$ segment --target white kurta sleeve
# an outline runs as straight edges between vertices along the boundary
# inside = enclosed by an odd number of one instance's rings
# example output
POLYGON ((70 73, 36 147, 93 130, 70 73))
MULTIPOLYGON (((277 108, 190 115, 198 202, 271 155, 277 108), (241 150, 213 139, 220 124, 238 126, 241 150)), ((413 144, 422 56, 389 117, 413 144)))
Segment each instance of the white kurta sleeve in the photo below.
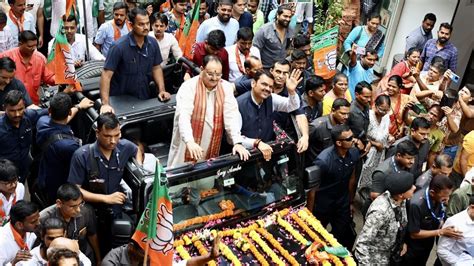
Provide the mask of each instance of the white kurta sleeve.
POLYGON ((197 76, 183 83, 181 87, 180 87, 176 96, 176 115, 179 115, 178 125, 179 131, 183 141, 186 143, 190 141, 194 141, 192 129, 191 124, 191 117, 193 112, 194 106, 194 100, 195 92, 199 76, 197 76))
POLYGON ((293 111, 299 108, 300 106, 300 99, 297 93, 287 96, 289 97, 284 97, 273 93, 272 94, 273 111, 283 112, 287 112, 288 113, 293 111))
POLYGON ((237 143, 242 143, 242 137, 240 132, 241 130, 241 123, 238 121, 241 121, 241 116, 239 110, 237 101, 233 94, 233 90, 230 84, 224 88, 225 99, 224 100, 224 125, 226 132, 232 143, 230 144, 234 145, 237 143))

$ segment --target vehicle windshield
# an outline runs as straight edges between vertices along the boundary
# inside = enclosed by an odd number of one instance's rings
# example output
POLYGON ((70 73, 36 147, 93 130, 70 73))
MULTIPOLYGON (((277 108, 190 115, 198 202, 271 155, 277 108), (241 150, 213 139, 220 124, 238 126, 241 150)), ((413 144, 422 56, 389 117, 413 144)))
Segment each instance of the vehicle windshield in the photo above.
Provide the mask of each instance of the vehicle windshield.
POLYGON ((169 190, 173 205, 173 216, 175 228, 180 230, 195 226, 200 226, 212 221, 237 215, 247 215, 255 213, 270 204, 284 202, 299 197, 300 187, 300 179, 294 161, 289 159, 293 157, 294 149, 283 149, 278 153, 274 154, 271 161, 265 161, 260 154, 254 156, 247 162, 240 161, 233 156, 216 162, 206 162, 194 165, 194 169, 202 167, 202 173, 195 174, 191 170, 186 176, 186 171, 178 178, 171 177, 168 172, 169 190))

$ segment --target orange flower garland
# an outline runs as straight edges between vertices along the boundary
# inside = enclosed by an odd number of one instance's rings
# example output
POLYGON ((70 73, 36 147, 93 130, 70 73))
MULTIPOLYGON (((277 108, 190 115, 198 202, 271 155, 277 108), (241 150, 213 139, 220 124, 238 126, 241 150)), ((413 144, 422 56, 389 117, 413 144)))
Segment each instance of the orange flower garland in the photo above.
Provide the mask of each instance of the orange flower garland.
POLYGON ((220 219, 234 215, 233 214, 233 210, 226 210, 219 213, 205 216, 201 216, 193 218, 186 220, 174 225, 173 226, 174 231, 178 231, 186 228, 193 225, 198 224, 206 223, 212 221, 220 219))
POLYGON ((287 261, 292 265, 300 265, 296 260, 287 250, 283 248, 280 244, 268 231, 263 228, 258 228, 257 230, 261 235, 265 237, 267 241, 271 243, 287 261))
MULTIPOLYGON (((341 245, 306 208, 298 210, 293 210, 286 208, 266 217, 256 220, 251 224, 245 227, 225 230, 224 231, 208 230, 203 231, 203 235, 198 234, 184 235, 173 243, 177 254, 184 260, 191 258, 185 246, 193 244, 201 255, 207 255, 208 251, 199 238, 206 238, 212 236, 231 237, 235 239, 233 244, 244 252, 250 251, 259 264, 266 266, 270 264, 264 254, 268 255, 273 263, 277 265, 299 265, 295 258, 265 229, 267 225, 277 223, 282 228, 289 233, 301 244, 306 245, 311 242, 300 232, 304 231, 314 243, 319 243, 324 246, 328 246, 337 247, 341 245), (284 218, 287 214, 296 223, 299 228, 297 228, 284 218), (260 253, 259 247, 264 252, 260 253)), ((223 213, 231 215, 235 206, 233 202, 229 200, 223 200, 218 204, 224 211, 217 214, 193 218, 174 226, 179 229, 194 224, 198 221, 202 223, 223 213)), ((355 262, 352 257, 340 258, 332 254, 328 254, 320 259, 320 265, 355 266, 355 262)), ((220 242, 219 248, 224 256, 233 265, 241 265, 241 262, 228 246, 220 242)), ((210 261, 207 265, 216 266, 216 261, 210 261)))
MULTIPOLYGON (((198 240, 194 242, 194 246, 198 249, 198 252, 202 255, 207 255, 208 253, 207 249, 204 246, 200 240, 198 240)), ((210 266, 217 266, 216 262, 213 260, 212 260, 207 263, 210 266)))
POLYGON ((314 242, 321 243, 325 245, 327 244, 317 236, 317 234, 306 225, 297 215, 296 213, 292 213, 290 216, 298 225, 299 226, 313 239, 314 242))

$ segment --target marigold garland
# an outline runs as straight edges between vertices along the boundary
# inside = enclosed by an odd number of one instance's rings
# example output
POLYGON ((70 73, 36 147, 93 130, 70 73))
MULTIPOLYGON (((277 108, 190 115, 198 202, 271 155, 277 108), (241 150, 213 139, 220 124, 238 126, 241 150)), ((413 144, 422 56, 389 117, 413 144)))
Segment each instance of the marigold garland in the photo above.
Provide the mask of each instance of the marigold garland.
POLYGON ((292 213, 290 216, 298 225, 300 227, 312 238, 314 242, 320 243, 324 245, 326 245, 325 241, 321 240, 317 234, 306 225, 302 219, 298 217, 296 213, 292 213))
MULTIPOLYGON (((207 249, 204 246, 200 240, 198 240, 194 242, 194 246, 197 248, 200 255, 207 255, 208 253, 207 249)), ((212 260, 207 263, 210 266, 217 266, 216 262, 213 260, 212 260)))
MULTIPOLYGON (((269 265, 266 258, 258 249, 254 244, 258 244, 265 254, 269 256, 275 265, 286 265, 285 263, 269 245, 273 246, 284 259, 291 265, 299 265, 295 258, 265 229, 265 222, 270 222, 263 219, 259 219, 246 227, 225 230, 221 231, 211 230, 210 233, 215 238, 217 234, 223 237, 234 237, 236 246, 244 252, 250 251, 259 264, 265 266, 269 265)), ((302 245, 311 245, 311 241, 307 239, 289 222, 283 218, 288 214, 305 233, 316 243, 320 243, 325 246, 329 245, 335 247, 341 246, 339 242, 332 236, 312 214, 308 209, 304 208, 296 212, 286 208, 273 214, 272 220, 288 232, 302 245)), ((180 230, 197 223, 204 223, 232 215, 235 207, 232 201, 223 200, 218 204, 224 211, 220 213, 211 215, 198 217, 184 221, 174 226, 174 230, 180 230)), ((200 240, 198 235, 193 234, 191 235, 184 235, 173 244, 178 255, 184 260, 191 258, 184 246, 192 244, 197 248, 199 254, 204 255, 208 254, 207 250, 200 240)), ((351 266, 356 266, 354 259, 350 256, 342 259, 329 253, 329 258, 322 261, 322 265, 351 266)), ((241 265, 240 261, 230 248, 224 244, 220 242, 219 247, 223 255, 234 265, 241 265)), ((209 261, 208 265, 213 266, 217 265, 215 261, 209 261)))
POLYGON ((183 260, 187 260, 191 259, 191 256, 190 255, 185 248, 181 245, 177 246, 176 245, 175 249, 178 254, 183 260))
POLYGON ((306 222, 312 227, 316 230, 316 232, 320 234, 332 247, 337 247, 342 245, 333 237, 333 235, 328 232, 327 231, 322 225, 319 220, 318 220, 305 208, 299 211, 298 210, 298 215, 302 220, 306 222))
POLYGON ((224 256, 225 257, 230 261, 231 261, 232 265, 239 266, 241 265, 240 261, 233 253, 231 249, 224 244, 223 243, 219 243, 219 248, 224 256))
POLYGON ((249 235, 262 249, 272 260, 275 264, 279 265, 284 266, 285 264, 278 256, 266 243, 266 242, 262 240, 259 234, 254 230, 253 230, 251 231, 250 231, 249 235))
POLYGON ((269 266, 269 264, 265 258, 258 250, 254 244, 252 243, 250 239, 245 236, 243 236, 243 239, 248 243, 248 247, 250 251, 259 263, 263 266, 269 266))
POLYGON ((300 265, 296 260, 287 250, 283 248, 279 242, 265 229, 263 228, 258 228, 257 231, 259 233, 263 236, 264 236, 266 240, 272 244, 272 246, 276 248, 283 257, 292 265, 300 265))
POLYGON ((310 241, 305 238, 296 230, 295 230, 291 224, 279 216, 277 218, 277 223, 293 236, 296 240, 302 244, 302 245, 307 246, 311 245, 311 241, 310 241))
POLYGON ((234 215, 233 214, 233 210, 226 210, 219 213, 205 216, 201 216, 193 218, 186 220, 174 225, 173 226, 174 231, 178 231, 186 228, 193 225, 198 224, 206 223, 212 221, 220 219, 234 215))

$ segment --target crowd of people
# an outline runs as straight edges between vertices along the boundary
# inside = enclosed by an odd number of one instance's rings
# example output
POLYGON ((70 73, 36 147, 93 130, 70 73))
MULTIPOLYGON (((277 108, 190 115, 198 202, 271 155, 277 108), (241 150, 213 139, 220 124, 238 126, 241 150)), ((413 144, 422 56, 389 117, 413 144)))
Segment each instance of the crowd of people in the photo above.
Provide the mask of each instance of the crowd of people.
MULTIPOLYGON (((379 28, 381 17, 375 13, 365 14, 363 24, 358 9, 349 1, 345 4, 339 37, 339 71, 330 79, 324 79, 314 71, 310 35, 313 31, 313 3, 282 3, 272 0, 233 0, 207 1, 174 0, 142 6, 134 1, 92 0, 78 1, 77 14, 64 15, 67 1, 7 0, 0 12, 0 200, 0 265, 138 265, 144 261, 144 252, 133 239, 118 247, 108 241, 113 234, 113 222, 120 220, 137 221, 127 210, 130 194, 122 177, 129 159, 144 160, 143 142, 121 138, 120 124, 109 96, 130 95, 140 99, 156 98, 167 102, 172 96, 165 86, 163 68, 183 56, 179 41, 182 34, 188 34, 185 25, 194 5, 199 2, 199 25, 191 59, 201 70, 198 75, 186 74, 177 94, 172 138, 167 162, 170 167, 217 157, 225 152, 237 153, 241 160, 247 160, 252 149, 259 150, 266 161, 271 161, 276 128, 283 130, 294 139, 305 166, 314 166, 319 169, 318 186, 307 191, 307 206, 344 246, 354 251, 354 256, 361 265, 425 265, 436 241, 437 265, 472 265, 474 261, 474 198, 472 194, 474 183, 474 84, 467 84, 457 91, 452 84, 456 82, 457 49, 449 40, 453 29, 449 23, 437 23, 436 14, 426 14, 421 24, 407 35, 404 60, 396 64, 383 75, 374 71, 374 66, 385 50, 385 35, 379 28), (89 60, 105 60, 100 80, 100 115, 97 119, 96 142, 85 144, 75 136, 70 123, 79 114, 94 105, 92 100, 85 98, 75 104, 69 87, 51 97, 47 108, 43 108, 42 85, 56 85, 55 76, 46 65, 46 58, 52 51, 55 36, 60 25, 70 45, 75 67, 79 69, 89 60), (353 217, 355 211, 362 213, 364 222, 361 232, 356 232, 353 217), (43 209, 26 197, 27 194, 44 204, 43 209)), ((220 255, 216 247, 208 255, 190 259, 185 265, 200 265, 220 255)), ((251 186, 252 180, 239 180, 241 186, 251 186)))

